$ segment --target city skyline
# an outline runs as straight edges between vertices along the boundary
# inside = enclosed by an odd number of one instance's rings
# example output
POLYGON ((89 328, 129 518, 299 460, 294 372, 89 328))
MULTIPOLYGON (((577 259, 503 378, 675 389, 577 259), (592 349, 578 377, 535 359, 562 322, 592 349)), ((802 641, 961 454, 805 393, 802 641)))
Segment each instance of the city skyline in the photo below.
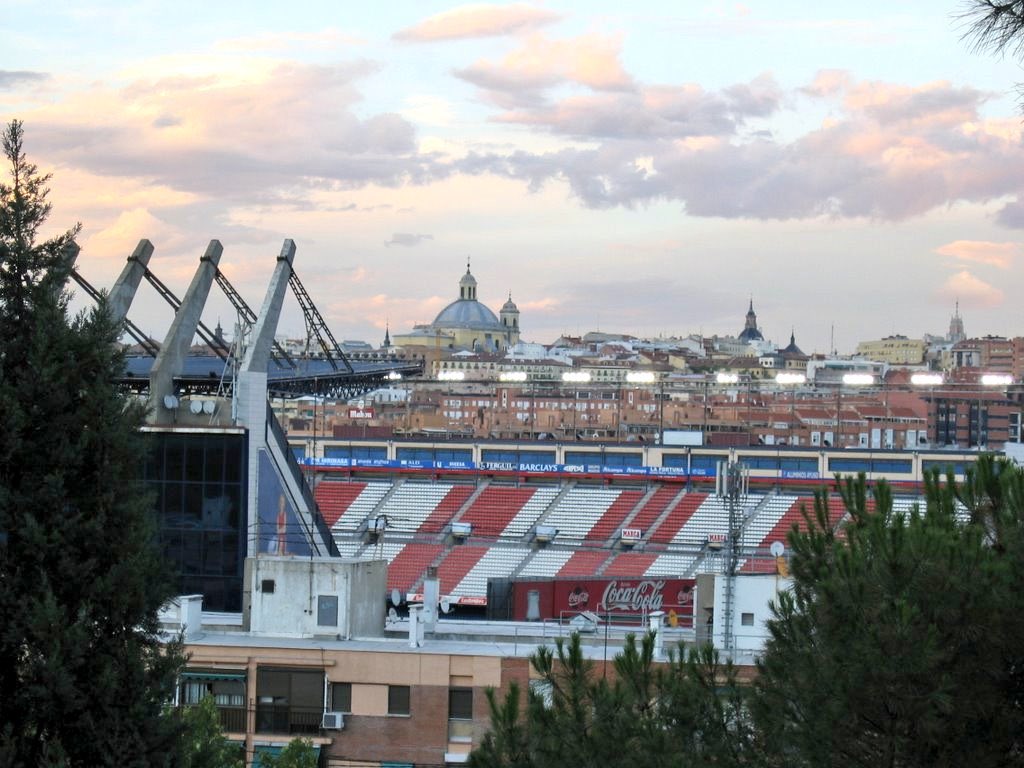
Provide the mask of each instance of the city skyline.
MULTIPOLYGON (((267 9, 240 5, 69 3, 53 9, 6 1, 0 93, 6 119, 24 119, 29 158, 53 174, 51 225, 82 223, 80 270, 96 286, 109 286, 140 237, 157 247, 150 268, 181 296, 209 239, 219 238, 225 249, 221 267, 251 305, 258 306, 283 237, 296 239, 296 268, 337 336, 380 343, 387 323, 393 333, 430 320, 453 299, 468 255, 484 303, 496 311, 510 292, 522 313, 523 339, 542 342, 595 329, 641 336, 738 333, 751 296, 764 336, 784 347, 792 328, 805 353, 830 349, 851 352, 858 341, 897 334, 944 333, 958 299, 968 335, 1020 335, 1011 297, 1020 292, 1023 159, 1016 61, 971 51, 957 16, 965 4, 863 2, 842 11, 800 4, 654 3, 626 11, 608 2, 476 4, 400 2, 378 11, 305 3, 267 9)), ((170 309, 153 300, 133 309, 132 320, 157 336, 169 325, 170 309)), ((301 317, 293 300, 281 319, 282 334, 301 335, 301 317)), ((212 308, 228 326, 234 316, 227 301, 211 297, 212 308)))

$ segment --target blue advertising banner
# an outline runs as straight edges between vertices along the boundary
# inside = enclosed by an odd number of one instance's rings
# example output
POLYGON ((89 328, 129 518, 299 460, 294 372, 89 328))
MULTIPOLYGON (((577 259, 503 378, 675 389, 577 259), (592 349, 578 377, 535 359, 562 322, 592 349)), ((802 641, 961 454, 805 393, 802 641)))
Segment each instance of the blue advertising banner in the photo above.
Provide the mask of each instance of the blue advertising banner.
POLYGON ((264 554, 309 556, 311 551, 304 527, 300 523, 296 513, 283 489, 281 480, 272 461, 265 450, 260 450, 258 485, 258 551, 264 554))
MULTIPOLYGON (((299 459, 300 465, 310 467, 419 469, 430 470, 477 470, 486 471, 576 475, 588 474, 599 475, 617 475, 686 478, 688 473, 685 467, 655 467, 590 464, 558 464, 540 463, 449 461, 369 459, 329 458, 306 458, 299 459)), ((716 474, 714 469, 694 468, 689 474, 695 476, 712 477, 716 474)))

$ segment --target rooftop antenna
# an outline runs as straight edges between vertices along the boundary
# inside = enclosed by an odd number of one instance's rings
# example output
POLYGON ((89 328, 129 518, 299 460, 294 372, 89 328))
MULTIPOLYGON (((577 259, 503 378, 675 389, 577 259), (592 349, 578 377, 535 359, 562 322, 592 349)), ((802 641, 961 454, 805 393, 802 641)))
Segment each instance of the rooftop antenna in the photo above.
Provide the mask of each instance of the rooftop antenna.
POLYGON ((836 352, 834 338, 834 323, 830 325, 830 347, 832 356, 836 356, 836 352))

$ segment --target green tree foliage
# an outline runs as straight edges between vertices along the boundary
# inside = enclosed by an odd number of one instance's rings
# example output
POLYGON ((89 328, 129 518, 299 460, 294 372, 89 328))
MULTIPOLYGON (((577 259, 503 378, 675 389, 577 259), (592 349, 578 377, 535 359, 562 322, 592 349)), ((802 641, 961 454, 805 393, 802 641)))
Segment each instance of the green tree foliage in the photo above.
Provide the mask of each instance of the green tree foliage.
POLYGON ((968 24, 965 37, 970 41, 975 49, 981 51, 991 51, 998 54, 1008 51, 1017 57, 1024 53, 1024 0, 965 0, 964 9, 960 18, 968 24))
POLYGON ((807 532, 791 534, 793 589, 780 595, 757 681, 753 712, 766 740, 768 761, 780 766, 946 766, 1019 764, 1024 754, 1021 675, 1024 668, 1024 558, 1021 534, 1024 508, 1024 473, 1010 464, 982 456, 961 489, 933 474, 927 479, 925 508, 909 514, 893 513, 891 492, 884 483, 875 488, 873 510, 864 478, 846 481, 841 490, 850 521, 836 533, 827 523, 825 494, 817 496, 815 519, 807 532))
POLYGON ((184 708, 182 712, 187 738, 184 746, 182 768, 244 768, 244 753, 241 745, 226 739, 221 728, 219 715, 213 696, 205 696, 197 705, 184 708))
POLYGON ((520 689, 513 683, 502 701, 489 691, 492 728, 468 763, 476 768, 541 768, 571 766, 602 768, 718 766, 741 765, 752 753, 748 721, 744 714, 743 692, 730 665, 722 665, 710 647, 686 655, 671 653, 667 662, 655 663, 653 635, 647 634, 639 642, 628 636, 624 649, 614 660, 614 673, 609 679, 596 674, 594 665, 585 658, 578 634, 566 644, 558 640, 555 649, 542 648, 530 659, 546 691, 528 690, 525 709, 520 704, 520 689))
POLYGON ((299 738, 291 740, 280 753, 276 755, 262 752, 259 756, 261 768, 317 768, 317 754, 310 740, 299 738))
POLYGON ((70 319, 64 287, 69 268, 64 257, 78 229, 39 242, 48 213, 47 180, 24 156, 22 124, 13 121, 2 135, 10 182, 0 184, 0 618, 0 766, 131 766, 173 764, 177 758, 182 726, 179 719, 160 716, 182 661, 178 647, 159 644, 155 612, 172 592, 156 550, 149 506, 135 480, 143 445, 138 430, 144 415, 140 407, 126 400, 110 383, 122 362, 115 345, 118 334, 104 307, 70 319))

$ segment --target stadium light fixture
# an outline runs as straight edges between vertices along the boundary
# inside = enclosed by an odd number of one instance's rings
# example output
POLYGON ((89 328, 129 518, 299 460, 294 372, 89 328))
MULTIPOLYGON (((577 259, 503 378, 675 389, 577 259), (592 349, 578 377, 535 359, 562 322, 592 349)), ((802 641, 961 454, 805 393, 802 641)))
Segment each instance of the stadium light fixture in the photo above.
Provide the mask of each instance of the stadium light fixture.
POLYGON ((1012 375, 1003 373, 989 373, 981 375, 981 384, 984 386, 996 387, 1001 386, 1007 386, 1013 383, 1013 379, 1012 375))
POLYGON ((441 381, 461 381, 465 379, 465 372, 457 370, 443 370, 438 373, 437 379, 441 381))
POLYGON ((912 385, 917 386, 935 386, 942 385, 944 381, 942 374, 938 373, 916 373, 912 375, 910 380, 912 385))
POLYGON ((719 384, 735 384, 739 382, 739 375, 735 373, 720 372, 716 376, 716 382, 719 384))
POLYGON ((527 379, 527 375, 525 371, 506 371, 499 374, 499 380, 503 382, 525 382, 527 379))
POLYGON ((583 371, 568 371, 563 373, 561 377, 563 382, 578 383, 585 383, 590 382, 591 376, 589 372, 583 371))
POLYGON ((806 383, 806 377, 803 373, 785 372, 778 372, 775 377, 775 382, 780 385, 801 384, 806 383))
POLYGON ((850 386, 863 386, 872 384, 875 382, 875 378, 872 374, 866 373, 845 373, 842 378, 842 384, 850 386))
POLYGON ((630 383, 655 383, 655 374, 650 371, 629 371, 626 376, 626 381, 630 383))

